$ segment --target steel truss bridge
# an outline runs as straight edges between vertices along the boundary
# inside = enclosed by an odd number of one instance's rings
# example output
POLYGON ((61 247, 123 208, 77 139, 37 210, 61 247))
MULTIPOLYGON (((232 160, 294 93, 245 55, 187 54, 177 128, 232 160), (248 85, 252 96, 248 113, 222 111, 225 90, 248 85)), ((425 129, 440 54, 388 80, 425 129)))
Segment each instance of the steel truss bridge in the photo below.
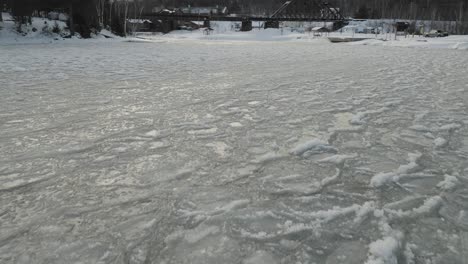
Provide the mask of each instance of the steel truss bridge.
POLYGON ((204 14, 191 14, 172 12, 174 13, 167 13, 163 12, 155 13, 143 14, 141 18, 152 20, 158 20, 170 28, 165 31, 170 31, 171 24, 175 21, 203 21, 208 28, 210 21, 225 21, 242 22, 241 30, 246 31, 251 30, 253 21, 260 21, 265 22, 265 28, 273 27, 279 27, 279 22, 295 21, 300 22, 334 22, 334 30, 345 26, 347 21, 342 15, 337 8, 333 7, 327 2, 319 0, 291 0, 286 2, 270 16, 236 16, 212 14, 208 15, 204 14))

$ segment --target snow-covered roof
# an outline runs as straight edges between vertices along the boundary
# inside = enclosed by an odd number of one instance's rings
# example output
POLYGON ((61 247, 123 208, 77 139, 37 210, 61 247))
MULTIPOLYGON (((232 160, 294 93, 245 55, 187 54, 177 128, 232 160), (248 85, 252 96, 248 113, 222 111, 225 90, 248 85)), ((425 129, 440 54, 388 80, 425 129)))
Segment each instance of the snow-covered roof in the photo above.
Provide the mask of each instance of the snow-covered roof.
POLYGON ((139 24, 148 23, 152 23, 152 21, 151 20, 143 19, 128 19, 126 20, 130 23, 139 24))
POLYGON ((186 7, 181 9, 182 12, 188 14, 212 14, 210 13, 219 14, 223 14, 227 13, 227 7, 186 7))
POLYGON ((171 14, 177 12, 175 10, 163 9, 159 12, 164 13, 170 13, 171 14))
POLYGON ((330 31, 326 28, 324 27, 316 27, 312 28, 312 31, 318 32, 322 31, 322 32, 326 31, 330 31))

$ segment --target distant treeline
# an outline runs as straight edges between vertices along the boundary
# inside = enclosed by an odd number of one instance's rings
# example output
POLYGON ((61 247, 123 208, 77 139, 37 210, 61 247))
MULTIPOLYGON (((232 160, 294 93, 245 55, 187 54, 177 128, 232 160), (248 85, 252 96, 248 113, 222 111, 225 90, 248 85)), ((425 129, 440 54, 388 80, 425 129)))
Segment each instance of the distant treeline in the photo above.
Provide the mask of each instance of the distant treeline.
MULTIPOLYGON (((437 21, 453 21, 457 22, 457 33, 462 34, 468 34, 468 0, 308 0, 311 1, 320 1, 327 2, 332 6, 340 9, 341 13, 346 17, 350 17, 360 19, 399 19, 437 21)), ((227 6, 231 13, 236 13, 266 15, 271 14, 281 6, 286 0, 142 0, 147 7, 163 7, 170 8, 190 5, 193 6, 217 6, 215 5, 227 6)))
MULTIPOLYGON (((106 27, 123 35, 126 31, 126 18, 138 18, 141 14, 164 8, 170 8, 190 6, 227 6, 230 13, 265 15, 271 14, 287 0, 0 0, 0 7, 4 6, 12 12, 14 16, 30 16, 35 12, 42 10, 64 9, 67 13, 73 11, 73 23, 81 33, 87 34, 85 29, 100 28, 106 27)), ((361 19, 400 19, 442 21, 457 21, 457 33, 468 34, 468 0, 328 0, 329 5, 338 8, 345 17, 351 17, 361 19)), ((303 0, 307 1, 325 1, 323 0, 303 0)))
MULTIPOLYGON (((463 20, 464 16, 468 14, 468 0, 326 0, 309 0, 316 1, 328 2, 333 6, 339 7, 345 16, 363 18, 384 19, 408 19, 441 20, 449 20, 454 21, 459 20, 463 20)), ((237 12, 265 14, 271 13, 283 4, 286 0, 143 0, 149 6, 162 6, 173 7, 190 5, 195 6, 199 5, 206 6, 225 5, 233 12, 237 12)))
POLYGON ((97 31, 104 28, 109 29, 118 34, 125 35, 127 31, 127 18, 138 18, 145 8, 151 10, 149 5, 145 6, 145 0, 0 0, 0 9, 11 12, 17 23, 30 23, 31 16, 44 15, 51 11, 57 11, 66 13, 70 15, 70 20, 67 22, 71 32, 78 32, 84 37, 89 37, 93 31, 97 31))
POLYGON ((17 23, 27 23, 31 21, 30 17, 41 13, 45 14, 51 11, 62 11, 69 14, 73 14, 69 23, 74 24, 69 26, 73 33, 75 30, 85 37, 89 36, 92 28, 97 28, 96 11, 95 12, 94 0, 0 0, 0 7, 6 11, 10 11, 15 19, 17 23))

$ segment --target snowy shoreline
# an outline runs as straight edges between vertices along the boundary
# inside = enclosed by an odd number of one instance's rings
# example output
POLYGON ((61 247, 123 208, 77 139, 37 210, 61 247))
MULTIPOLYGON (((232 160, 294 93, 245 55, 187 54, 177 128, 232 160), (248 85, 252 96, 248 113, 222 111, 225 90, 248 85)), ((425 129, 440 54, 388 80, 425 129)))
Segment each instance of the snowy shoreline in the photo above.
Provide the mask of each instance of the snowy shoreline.
POLYGON ((180 30, 171 32, 167 34, 158 34, 138 33, 132 36, 125 38, 117 36, 108 31, 104 30, 99 33, 94 35, 91 39, 82 39, 78 37, 68 38, 64 38, 63 34, 67 35, 65 22, 55 21, 39 18, 33 18, 33 24, 25 28, 24 36, 16 31, 10 17, 4 13, 5 21, 3 24, 4 28, 0 32, 0 45, 40 44, 69 43, 79 42, 83 43, 123 41, 124 42, 182 42, 199 41, 228 43, 241 42, 296 42, 329 43, 326 37, 353 37, 366 39, 358 42, 332 45, 362 45, 392 47, 426 48, 439 49, 468 50, 468 36, 451 36, 443 38, 426 38, 419 36, 398 36, 396 41, 394 35, 386 34, 379 35, 367 34, 354 34, 333 32, 319 37, 314 37, 312 33, 304 32, 304 28, 261 29, 255 28, 249 32, 238 32, 234 30, 234 23, 228 22, 212 22, 213 30, 208 33, 203 29, 191 31, 180 30), (54 27, 59 28, 62 34, 52 32, 54 27), (49 25, 44 27, 44 22, 49 25))

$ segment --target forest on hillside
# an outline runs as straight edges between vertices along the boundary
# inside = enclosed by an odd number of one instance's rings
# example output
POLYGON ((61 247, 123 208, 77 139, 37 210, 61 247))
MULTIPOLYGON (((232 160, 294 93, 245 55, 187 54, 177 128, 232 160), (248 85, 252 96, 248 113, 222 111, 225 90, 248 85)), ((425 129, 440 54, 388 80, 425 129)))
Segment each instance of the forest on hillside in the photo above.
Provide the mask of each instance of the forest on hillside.
MULTIPOLYGON (((189 6, 196 7, 207 7, 226 6, 230 14, 248 14, 269 16, 287 0, 0 0, 0 8, 6 11, 11 11, 18 22, 28 21, 27 17, 31 17, 35 13, 59 8, 65 12, 73 11, 73 24, 83 36, 89 36, 92 29, 108 28, 117 33, 124 35, 127 31, 126 18, 138 18, 144 13, 149 13, 166 8, 170 9, 189 6)), ((344 17, 360 19, 397 19, 443 21, 457 21, 457 34, 468 34, 468 0, 328 0, 329 6, 339 9, 344 17)), ((324 0, 296 0, 300 1, 326 1, 324 0)))
MULTIPOLYGON (((328 2, 331 6, 339 8, 344 16, 362 19, 378 19, 382 18, 389 19, 414 19, 435 20, 468 21, 468 0, 325 0, 303 0, 306 1, 323 1, 328 2)), ((23 8, 27 8, 33 6, 43 6, 49 3, 60 3, 63 5, 70 3, 97 5, 103 5, 128 4, 130 7, 138 3, 138 8, 143 7, 145 12, 152 11, 155 7, 162 8, 172 8, 189 6, 227 6, 230 13, 241 13, 263 15, 267 15, 272 13, 283 4, 286 0, 80 0, 0 0, 0 8, 16 6, 23 8)), ((96 10, 90 10, 91 13, 96 10)))
MULTIPOLYGON (((362 18, 371 18, 375 19, 384 18, 439 20, 445 20, 460 21, 467 20, 468 12, 468 0, 329 0, 330 5, 340 8, 341 12, 347 17, 362 18)), ((284 3, 286 0, 144 0, 145 4, 150 7, 162 6, 167 8, 185 6, 189 5, 194 6, 214 6, 218 5, 227 6, 232 13, 245 13, 270 14, 284 3)))

